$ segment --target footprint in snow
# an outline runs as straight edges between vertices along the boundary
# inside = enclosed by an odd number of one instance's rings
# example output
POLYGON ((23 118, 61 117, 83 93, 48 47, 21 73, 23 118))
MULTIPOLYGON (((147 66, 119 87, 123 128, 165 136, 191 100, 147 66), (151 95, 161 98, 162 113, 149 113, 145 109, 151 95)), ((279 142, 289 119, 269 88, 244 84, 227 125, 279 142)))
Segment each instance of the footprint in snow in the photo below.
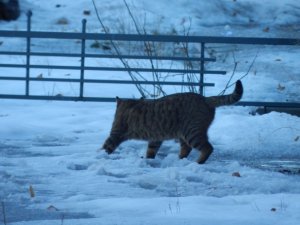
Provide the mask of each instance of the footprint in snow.
POLYGON ((87 170, 88 169, 88 165, 77 164, 71 163, 66 167, 70 170, 78 170, 76 171, 81 170, 87 170))

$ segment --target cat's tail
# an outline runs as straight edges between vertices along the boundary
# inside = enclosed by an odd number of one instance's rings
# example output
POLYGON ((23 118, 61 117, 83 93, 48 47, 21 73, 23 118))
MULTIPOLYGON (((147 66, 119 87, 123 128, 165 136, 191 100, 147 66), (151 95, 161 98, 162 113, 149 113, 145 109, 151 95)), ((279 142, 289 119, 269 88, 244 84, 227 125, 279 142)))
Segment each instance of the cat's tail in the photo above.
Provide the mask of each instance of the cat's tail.
POLYGON ((209 106, 214 107, 218 107, 220 106, 233 104, 240 100, 242 98, 243 92, 243 86, 241 81, 239 79, 236 83, 235 89, 234 90, 232 94, 219 96, 206 97, 206 101, 209 106))

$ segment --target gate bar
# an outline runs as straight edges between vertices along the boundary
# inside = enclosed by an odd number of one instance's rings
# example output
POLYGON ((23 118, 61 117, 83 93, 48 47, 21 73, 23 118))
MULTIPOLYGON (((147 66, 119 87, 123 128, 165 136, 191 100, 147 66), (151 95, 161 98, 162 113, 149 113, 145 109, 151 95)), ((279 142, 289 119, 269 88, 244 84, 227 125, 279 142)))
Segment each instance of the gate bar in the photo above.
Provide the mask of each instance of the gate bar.
MULTIPOLYGON (((132 59, 143 59, 164 60, 172 60, 177 61, 175 60, 181 61, 185 61, 183 60, 190 61, 200 61, 198 60, 209 62, 216 62, 216 58, 205 58, 193 57, 173 56, 153 56, 133 55, 120 55, 104 54, 100 54, 86 53, 83 55, 87 58, 113 58, 117 59, 121 58, 132 59)), ((68 57, 81 57, 82 55, 83 54, 77 53, 57 53, 37 52, 31 52, 31 56, 37 56, 68 57)), ((0 55, 25 55, 28 53, 24 52, 20 52, 0 51, 0 55)))
POLYGON ((260 38, 238 37, 225 37, 203 36, 193 36, 171 35, 149 35, 127 34, 114 34, 92 33, 86 33, 84 34, 72 32, 51 32, 33 31, 29 32, 25 31, 0 31, 0 36, 3 37, 16 37, 14 38, 23 37, 55 39, 81 39, 102 40, 125 41, 141 41, 164 42, 180 42, 199 43, 203 42, 208 43, 231 44, 245 44, 268 45, 300 45, 300 38, 260 38))
MULTIPOLYGON (((194 86, 200 86, 198 85, 213 87, 215 83, 204 83, 200 84, 196 82, 191 82, 161 81, 145 81, 125 80, 118 80, 98 79, 84 79, 84 83, 93 83, 120 84, 134 84, 155 85, 173 85, 194 86)), ((80 83, 82 79, 70 78, 45 78, 31 77, 30 76, 29 81, 44 82, 69 82, 80 83)), ((26 78, 20 77, 2 77, 1 75, 0 80, 9 80, 22 81, 26 80, 26 78)))
MULTIPOLYGON (((80 75, 80 89, 79 94, 80 98, 83 98, 84 86, 84 77, 85 61, 85 56, 84 58, 85 52, 85 39, 84 37, 81 41, 81 58, 80 75)), ((82 22, 82 33, 85 34, 86 32, 86 19, 83 19, 82 22)))
MULTIPOLYGON (((105 71, 118 71, 123 72, 121 71, 128 72, 152 72, 173 73, 185 73, 183 74, 190 73, 201 73, 201 70, 197 69, 190 70, 184 69, 161 69, 141 68, 134 68, 114 67, 97 67, 85 66, 84 69, 94 71, 94 70, 105 71)), ((80 70, 82 66, 69 66, 49 65, 30 65, 29 68, 36 69, 52 69, 71 70, 80 70)), ((0 64, 0 67, 13 68, 26 68, 26 65, 18 64, 0 64)), ((207 74, 226 75, 226 71, 221 71, 207 70, 202 73, 207 74)))
MULTIPOLYGON (((199 86, 200 91, 199 89, 201 95, 204 95, 204 88, 202 84, 201 86, 202 83, 203 85, 204 80, 204 61, 201 61, 200 68, 201 72, 200 73, 200 88, 199 86)), ((201 42, 201 58, 204 58, 205 50, 205 43, 203 42, 201 42)))
MULTIPOLYGON (((26 81, 25 92, 26 96, 29 96, 29 91, 30 85, 29 87, 30 70, 30 57, 31 39, 29 35, 26 39, 27 40, 26 55, 26 81)), ((32 13, 33 12, 29 11, 27 13, 27 31, 30 32, 31 30, 31 19, 32 13)))

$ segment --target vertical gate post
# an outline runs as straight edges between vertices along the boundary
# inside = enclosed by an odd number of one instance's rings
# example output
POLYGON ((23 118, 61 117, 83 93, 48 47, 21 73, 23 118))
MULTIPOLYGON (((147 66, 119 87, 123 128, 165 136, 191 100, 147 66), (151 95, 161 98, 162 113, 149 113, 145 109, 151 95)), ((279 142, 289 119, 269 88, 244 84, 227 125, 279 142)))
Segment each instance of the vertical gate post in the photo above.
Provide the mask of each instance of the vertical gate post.
POLYGON ((30 84, 29 85, 30 79, 30 65, 31 45, 31 40, 30 36, 31 28, 31 20, 32 12, 29 10, 27 13, 27 36, 26 41, 27 45, 26 50, 26 81, 25 92, 26 96, 29 96, 30 84))
POLYGON ((85 41, 86 41, 84 36, 86 32, 86 25, 87 21, 88 20, 84 19, 82 21, 82 33, 83 37, 81 41, 81 61, 80 78, 80 92, 79 94, 80 98, 83 98, 84 88, 84 75, 85 59, 85 41))
POLYGON ((201 58, 200 71, 201 69, 200 76, 200 86, 199 91, 202 96, 204 93, 204 85, 203 87, 204 79, 204 63, 205 63, 204 59, 205 43, 203 42, 201 42, 201 58))

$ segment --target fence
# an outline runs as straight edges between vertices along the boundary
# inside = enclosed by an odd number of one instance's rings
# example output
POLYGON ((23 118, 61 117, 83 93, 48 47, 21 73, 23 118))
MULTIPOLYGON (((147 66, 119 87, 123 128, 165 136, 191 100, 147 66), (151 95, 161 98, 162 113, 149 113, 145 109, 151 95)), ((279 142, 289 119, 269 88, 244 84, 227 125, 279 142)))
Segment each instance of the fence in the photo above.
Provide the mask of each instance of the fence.
MULTIPOLYGON (((209 58, 205 57, 205 45, 208 43, 259 45, 299 45, 300 39, 258 38, 218 37, 194 36, 147 35, 113 34, 86 33, 86 20, 82 21, 82 33, 68 32, 43 32, 31 31, 31 13, 28 13, 27 31, 0 31, 0 37, 7 38, 26 38, 26 51, 0 51, 0 55, 21 56, 25 56, 26 60, 25 64, 10 64, 0 63, 0 68, 25 68, 26 72, 25 77, 4 76, 0 76, 0 80, 11 81, 24 81, 24 94, 0 94, 0 98, 21 99, 46 100, 61 100, 84 101, 107 101, 105 102, 115 101, 115 96, 109 97, 85 97, 84 92, 85 84, 92 83, 110 84, 159 85, 185 85, 199 87, 199 91, 202 95, 204 87, 214 86, 214 83, 204 83, 204 76, 207 74, 214 74, 225 75, 226 71, 210 70, 205 70, 205 63, 210 62, 215 62, 216 58, 209 58), (200 48, 200 57, 180 56, 135 55, 121 54, 102 54, 86 53, 86 40, 96 40, 113 42, 118 41, 134 42, 191 43, 199 44, 200 48), (130 79, 132 80, 92 79, 87 79, 84 72, 93 70, 106 71, 143 72, 158 72, 199 74, 199 82, 182 82, 153 80, 151 81, 130 79), (86 66, 85 63, 88 58, 134 59, 135 60, 165 60, 191 62, 200 62, 200 69, 191 69, 153 68, 144 68, 140 67, 134 68, 125 65, 122 67, 86 66), (31 40, 34 39, 81 40, 81 53, 63 53, 41 52, 35 52, 31 50, 31 40), (44 82, 73 82, 79 84, 79 94, 76 96, 67 96, 57 95, 53 96, 45 95, 31 95, 30 84, 35 81, 44 82), (76 70, 80 71, 80 78, 42 78, 30 76, 30 69, 57 69, 76 70), (32 56, 69 57, 80 57, 80 66, 60 65, 39 65, 31 63, 32 56)), ((236 105, 253 106, 276 107, 283 107, 300 108, 300 103, 278 102, 257 102, 240 102, 236 105)))

